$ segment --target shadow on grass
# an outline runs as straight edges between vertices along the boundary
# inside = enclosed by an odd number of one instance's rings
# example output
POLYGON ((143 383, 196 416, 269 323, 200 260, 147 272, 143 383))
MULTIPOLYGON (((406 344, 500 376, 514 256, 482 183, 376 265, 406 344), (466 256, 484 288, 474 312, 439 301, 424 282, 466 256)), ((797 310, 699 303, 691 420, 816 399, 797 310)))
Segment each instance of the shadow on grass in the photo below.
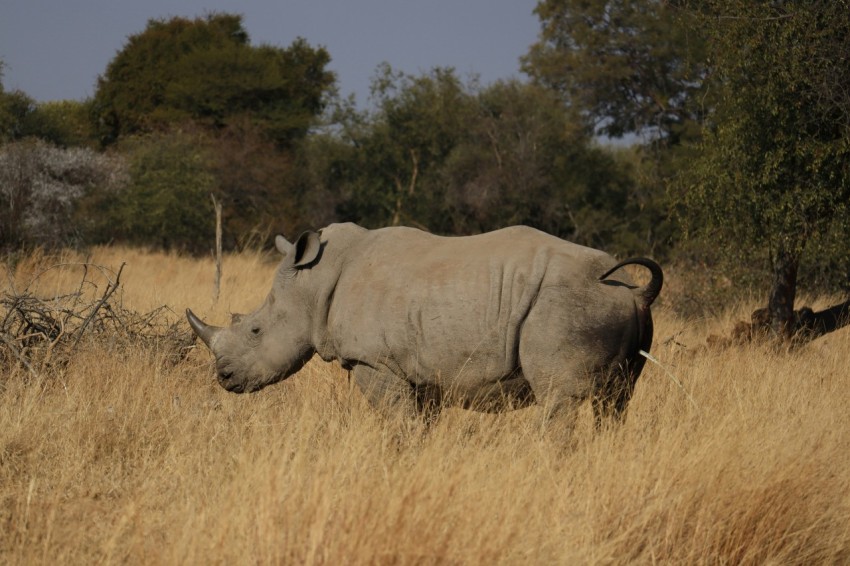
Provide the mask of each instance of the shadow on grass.
MULTIPOLYGON (((794 334, 788 346, 797 347, 804 345, 818 338, 847 326, 850 322, 850 299, 820 311, 815 311, 807 306, 795 311, 794 334)), ((736 323, 729 337, 712 335, 707 338, 707 346, 714 348, 722 348, 757 341, 771 341, 777 339, 771 328, 769 311, 766 307, 753 311, 750 322, 740 321, 736 323)))

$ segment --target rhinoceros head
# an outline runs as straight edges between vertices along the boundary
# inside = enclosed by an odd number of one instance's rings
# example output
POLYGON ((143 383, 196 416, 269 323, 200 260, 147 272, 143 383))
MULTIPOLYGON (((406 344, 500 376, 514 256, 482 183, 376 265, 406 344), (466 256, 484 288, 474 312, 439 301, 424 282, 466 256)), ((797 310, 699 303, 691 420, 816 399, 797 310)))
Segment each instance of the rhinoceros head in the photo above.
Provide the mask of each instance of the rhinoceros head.
POLYGON ((271 291, 262 306, 251 314, 232 316, 231 326, 222 328, 206 324, 189 309, 185 312, 190 325, 197 335, 215 355, 218 382, 228 391, 239 393, 255 391, 286 378, 300 369, 310 358, 314 351, 312 344, 312 310, 308 303, 309 292, 298 279, 298 271, 311 265, 319 256, 321 249, 318 233, 306 232, 292 245, 279 235, 276 239, 276 247, 284 256, 271 291))

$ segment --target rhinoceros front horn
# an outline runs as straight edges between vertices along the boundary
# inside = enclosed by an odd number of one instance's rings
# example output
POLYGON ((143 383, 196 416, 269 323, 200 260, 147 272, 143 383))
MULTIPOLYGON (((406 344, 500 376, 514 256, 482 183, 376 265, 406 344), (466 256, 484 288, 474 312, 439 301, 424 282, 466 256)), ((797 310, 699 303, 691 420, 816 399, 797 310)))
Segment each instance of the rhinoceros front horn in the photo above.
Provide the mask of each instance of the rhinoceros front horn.
POLYGON ((210 349, 213 337, 222 329, 219 327, 209 325, 205 323, 195 315, 191 310, 187 308, 186 315, 189 323, 193 330, 210 349))

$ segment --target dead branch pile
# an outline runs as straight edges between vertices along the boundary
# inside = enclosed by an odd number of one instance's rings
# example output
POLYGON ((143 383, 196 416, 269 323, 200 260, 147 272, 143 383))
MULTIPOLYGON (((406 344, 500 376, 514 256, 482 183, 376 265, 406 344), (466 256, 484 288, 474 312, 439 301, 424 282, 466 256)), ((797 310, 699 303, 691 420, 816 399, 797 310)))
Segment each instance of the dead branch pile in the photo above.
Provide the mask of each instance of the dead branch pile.
MULTIPOLYGON (((124 308, 120 302, 120 294, 116 295, 124 265, 115 273, 105 267, 83 263, 83 277, 76 291, 47 299, 37 297, 27 289, 21 292, 13 290, 0 295, 0 372, 6 373, 17 365, 21 365, 34 375, 51 368, 64 366, 79 348, 95 343, 111 352, 125 351, 129 348, 154 347, 167 363, 177 363, 186 357, 194 342, 194 335, 185 323, 165 305, 146 313, 140 313, 124 308), (93 271, 99 271, 107 281, 102 291, 89 275, 93 271)), ((62 264, 49 269, 62 268, 62 264)))

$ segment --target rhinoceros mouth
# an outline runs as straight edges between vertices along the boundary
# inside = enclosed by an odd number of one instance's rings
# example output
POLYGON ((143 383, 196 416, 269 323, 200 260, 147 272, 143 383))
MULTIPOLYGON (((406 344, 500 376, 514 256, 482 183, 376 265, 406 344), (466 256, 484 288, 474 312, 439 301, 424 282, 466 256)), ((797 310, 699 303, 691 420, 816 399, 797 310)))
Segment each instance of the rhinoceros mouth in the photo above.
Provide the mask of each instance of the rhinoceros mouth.
POLYGON ((245 385, 241 383, 236 384, 228 384, 223 387, 228 391, 234 393, 242 393, 246 391, 245 385))
POLYGON ((250 380, 246 381, 232 381, 233 373, 223 372, 219 371, 219 382, 222 387, 229 392, 239 394, 256 392, 286 379, 291 376, 293 372, 285 372, 283 371, 271 374, 257 381, 250 380), (227 375, 225 379, 220 378, 223 375, 227 375))
POLYGON ((278 376, 265 383, 260 384, 230 383, 222 384, 223 388, 229 392, 238 394, 249 393, 253 393, 261 390, 268 386, 278 382, 282 379, 278 376))

